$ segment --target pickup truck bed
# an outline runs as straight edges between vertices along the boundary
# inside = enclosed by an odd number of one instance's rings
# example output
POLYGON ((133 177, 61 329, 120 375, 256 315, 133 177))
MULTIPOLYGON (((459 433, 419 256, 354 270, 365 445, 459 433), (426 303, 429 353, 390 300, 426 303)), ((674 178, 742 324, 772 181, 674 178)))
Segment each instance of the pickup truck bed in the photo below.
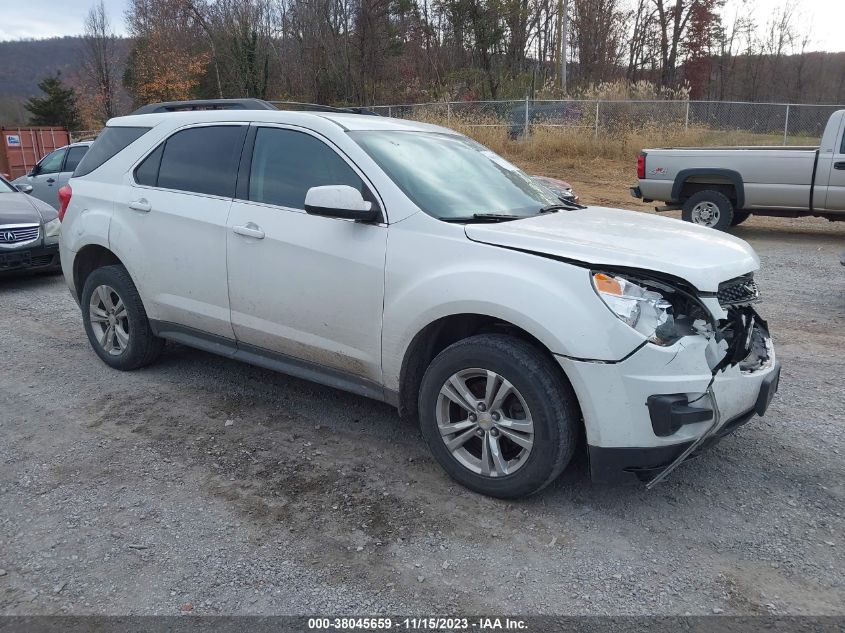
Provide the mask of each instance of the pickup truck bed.
POLYGON ((638 160, 638 184, 631 193, 647 202, 658 200, 666 204, 657 210, 684 209, 684 219, 721 229, 737 224, 753 213, 794 217, 805 215, 821 216, 833 220, 845 219, 845 109, 830 116, 820 147, 747 147, 656 148, 643 150, 638 160))

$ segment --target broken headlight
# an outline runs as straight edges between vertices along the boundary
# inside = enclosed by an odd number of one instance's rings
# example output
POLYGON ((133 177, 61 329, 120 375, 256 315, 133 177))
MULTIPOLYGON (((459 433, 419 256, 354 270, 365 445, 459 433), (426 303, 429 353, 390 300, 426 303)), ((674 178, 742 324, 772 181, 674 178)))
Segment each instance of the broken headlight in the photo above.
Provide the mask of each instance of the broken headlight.
POLYGON ((665 284, 624 276, 618 274, 594 271, 591 276, 594 289, 605 304, 618 318, 643 335, 652 343, 663 346, 670 345, 683 336, 694 333, 693 325, 697 319, 705 318, 703 307, 692 301, 688 296, 665 284))

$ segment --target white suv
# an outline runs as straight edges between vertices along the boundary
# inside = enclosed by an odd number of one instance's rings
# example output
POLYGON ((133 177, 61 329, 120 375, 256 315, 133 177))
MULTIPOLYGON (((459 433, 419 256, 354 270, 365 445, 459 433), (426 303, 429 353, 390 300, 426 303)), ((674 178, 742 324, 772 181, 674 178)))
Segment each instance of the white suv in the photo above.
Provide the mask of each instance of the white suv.
POLYGON ((422 434, 439 463, 455 480, 483 494, 513 498, 533 493, 553 481, 570 461, 583 435, 595 480, 637 477, 654 484, 685 460, 757 414, 763 414, 777 388, 779 368, 765 322, 755 313, 757 256, 743 240, 682 222, 629 211, 567 205, 506 160, 453 130, 419 123, 352 113, 231 109, 132 115, 111 120, 62 192, 61 259, 69 288, 81 306, 86 333, 100 358, 115 369, 132 370, 154 362, 167 339, 391 403, 403 414, 418 415, 422 434))

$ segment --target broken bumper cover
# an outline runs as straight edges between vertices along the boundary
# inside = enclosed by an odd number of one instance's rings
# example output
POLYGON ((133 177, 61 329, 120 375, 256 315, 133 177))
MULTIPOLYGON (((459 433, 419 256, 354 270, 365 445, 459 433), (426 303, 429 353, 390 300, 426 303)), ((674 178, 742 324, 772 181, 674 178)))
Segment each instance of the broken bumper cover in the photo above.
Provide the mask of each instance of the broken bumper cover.
POLYGON ((652 480, 684 456, 682 461, 698 455, 756 415, 765 413, 779 384, 780 368, 769 340, 769 356, 763 366, 753 371, 742 371, 739 364, 728 366, 713 377, 707 358, 707 347, 713 343, 700 336, 687 337, 668 347, 646 345, 624 360, 614 363, 594 362, 558 357, 558 361, 570 379, 580 402, 586 428, 592 478, 598 482, 616 482, 635 479, 652 480))
MULTIPOLYGON (((642 481, 653 481, 677 462, 681 457, 680 463, 693 459, 716 444, 723 438, 751 420, 756 415, 763 416, 779 386, 780 368, 779 362, 773 371, 764 380, 753 409, 719 424, 707 436, 696 441, 688 441, 677 445, 646 448, 608 448, 589 446, 590 467, 593 480, 599 482, 614 482, 629 479, 632 474, 642 481)), ((712 422, 712 411, 709 418, 712 422)))

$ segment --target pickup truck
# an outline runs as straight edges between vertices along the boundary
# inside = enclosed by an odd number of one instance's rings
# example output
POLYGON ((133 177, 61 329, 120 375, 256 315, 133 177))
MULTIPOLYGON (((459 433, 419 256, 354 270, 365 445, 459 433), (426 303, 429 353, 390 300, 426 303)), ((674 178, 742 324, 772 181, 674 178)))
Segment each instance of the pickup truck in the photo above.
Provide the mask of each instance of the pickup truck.
POLYGON ((631 188, 632 195, 646 202, 662 201, 666 204, 657 211, 682 209, 683 220, 721 230, 725 230, 744 221, 752 214, 788 217, 810 216, 825 217, 832 221, 845 219, 845 109, 833 113, 828 121, 819 147, 720 147, 644 149, 638 157, 637 168, 638 185, 631 188))

